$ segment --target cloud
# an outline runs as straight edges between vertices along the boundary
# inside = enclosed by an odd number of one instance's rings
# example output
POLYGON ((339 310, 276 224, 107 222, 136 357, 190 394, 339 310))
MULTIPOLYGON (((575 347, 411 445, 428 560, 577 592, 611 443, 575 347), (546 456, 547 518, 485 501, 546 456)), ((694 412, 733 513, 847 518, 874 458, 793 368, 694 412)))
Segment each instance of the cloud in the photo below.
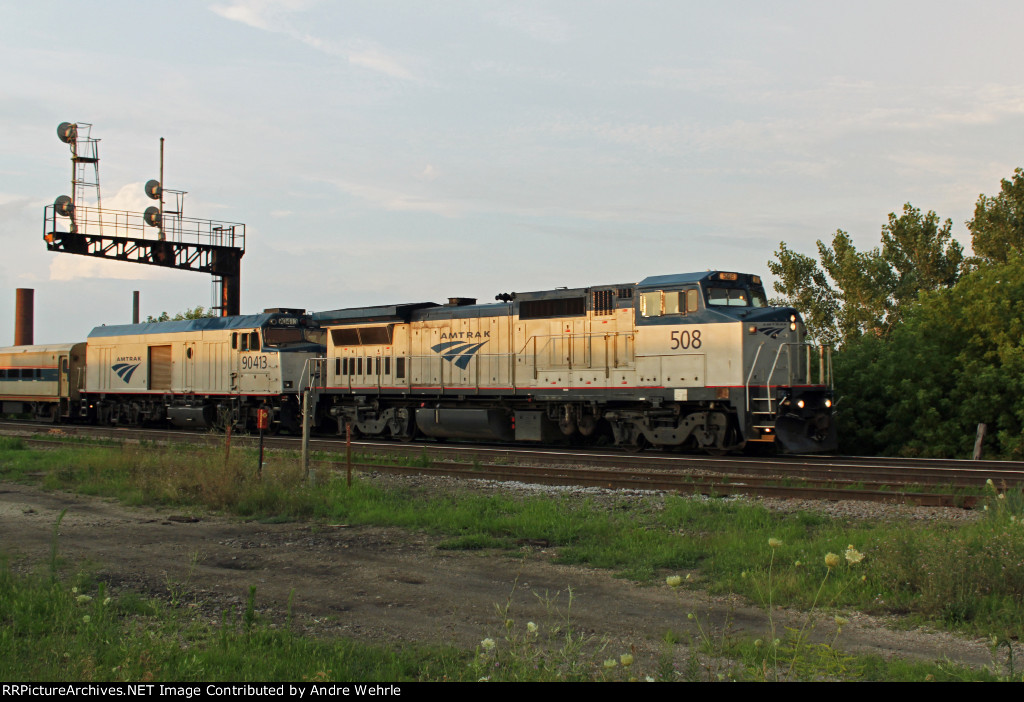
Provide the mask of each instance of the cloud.
POLYGON ((210 6, 210 10, 216 14, 226 19, 239 22, 255 28, 267 31, 281 31, 279 23, 283 20, 286 15, 304 10, 314 4, 308 0, 232 0, 227 4, 217 4, 210 6))
POLYGON ((49 266, 49 281, 69 281, 81 279, 157 280, 168 280, 171 276, 171 270, 152 266, 70 254, 58 254, 49 266))
POLYGON ((538 10, 509 4, 499 10, 488 13, 486 18, 495 24, 523 33, 533 39, 553 44, 565 43, 570 37, 570 26, 558 17, 538 10))
POLYGON ((210 10, 225 19, 241 23, 256 29, 273 33, 280 33, 321 53, 344 58, 352 65, 403 80, 416 80, 417 76, 410 66, 411 60, 386 50, 375 43, 367 40, 351 40, 339 43, 322 38, 300 29, 293 24, 289 17, 301 13, 317 3, 309 0, 233 0, 228 4, 211 5, 210 10))
POLYGON ((144 183, 140 181, 122 186, 115 195, 104 199, 102 208, 113 210, 140 213, 149 207, 159 203, 147 197, 144 191, 144 183))
POLYGON ((465 213, 465 207, 451 200, 432 199, 419 195, 376 186, 336 180, 330 182, 342 191, 386 210, 426 212, 448 217, 458 217, 465 213))
POLYGON ((397 57, 386 52, 379 47, 365 44, 362 48, 350 51, 347 56, 349 63, 394 77, 409 80, 415 79, 414 73, 401 62, 397 57))

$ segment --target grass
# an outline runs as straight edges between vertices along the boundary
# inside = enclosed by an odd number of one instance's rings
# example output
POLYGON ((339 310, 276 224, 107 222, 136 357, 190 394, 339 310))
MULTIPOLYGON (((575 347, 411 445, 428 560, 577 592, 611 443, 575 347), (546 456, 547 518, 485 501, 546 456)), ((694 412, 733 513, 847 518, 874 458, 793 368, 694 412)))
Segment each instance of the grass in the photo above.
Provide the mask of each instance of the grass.
MULTIPOLYGON (((315 485, 304 483, 296 461, 270 454, 261 481, 255 478, 255 452, 236 449, 226 462, 223 450, 181 450, 141 447, 29 450, 22 441, 0 436, 0 480, 41 482, 45 488, 116 497, 130 504, 152 504, 199 510, 211 509, 264 521, 313 520, 356 525, 367 524, 422 530, 439 536, 441 549, 513 549, 523 542, 547 544, 557 561, 606 568, 639 582, 658 583, 666 573, 689 571, 695 585, 714 593, 739 593, 770 610, 772 606, 903 615, 912 621, 1009 642, 1024 634, 1024 499, 1019 492, 987 487, 985 518, 965 524, 847 522, 808 512, 781 514, 744 502, 666 497, 662 503, 610 505, 605 501, 551 497, 521 498, 460 492, 445 495, 409 488, 382 489, 360 478, 348 489, 342 477, 327 477, 315 485), (851 544, 866 556, 860 564, 843 561, 831 573, 823 560, 827 553, 843 554, 851 544), (769 537, 782 543, 769 549, 769 537)), ((839 669, 859 679, 919 674, 917 667, 900 673, 887 664, 860 658, 854 667, 843 659, 830 669, 821 657, 832 652, 807 647, 811 671, 839 669)), ((734 651, 719 650, 743 662, 743 671, 757 665, 741 648, 754 646, 751 639, 734 651)), ((953 669, 948 666, 926 674, 938 677, 953 669)), ((441 676, 457 676, 455 671, 445 669, 441 676)))
POLYGON ((40 575, 16 576, 6 560, 0 562, 0 671, 0 680, 93 682, 108 681, 140 682, 163 681, 191 682, 341 680, 355 682, 467 679, 468 656, 453 649, 410 647, 394 650, 343 640, 326 641, 301 636, 263 621, 255 612, 255 590, 251 588, 245 609, 223 611, 218 619, 205 620, 189 610, 128 594, 109 596, 104 585, 80 573, 67 582, 40 575))

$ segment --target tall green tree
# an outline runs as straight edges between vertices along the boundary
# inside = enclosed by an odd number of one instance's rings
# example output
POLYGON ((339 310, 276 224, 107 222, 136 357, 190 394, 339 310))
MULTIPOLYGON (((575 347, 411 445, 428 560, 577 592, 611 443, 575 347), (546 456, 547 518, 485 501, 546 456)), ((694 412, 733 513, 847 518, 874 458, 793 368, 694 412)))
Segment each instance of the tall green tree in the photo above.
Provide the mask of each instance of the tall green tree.
POLYGON ((980 195, 975 207, 974 217, 966 223, 972 235, 972 244, 976 258, 974 263, 983 265, 1005 263, 1013 252, 1024 252, 1024 169, 1017 167, 1011 180, 1002 179, 1000 193, 993 197, 980 195))
POLYGON ((948 288, 958 281, 964 262, 962 247, 952 237, 952 222, 948 219, 942 222, 933 210, 925 214, 908 203, 899 216, 892 212, 881 232, 881 246, 867 251, 858 251, 848 233, 837 229, 830 246, 818 240, 818 261, 791 250, 783 243, 768 266, 777 279, 773 288, 783 296, 780 300, 802 310, 810 332, 823 344, 842 345, 866 335, 887 338, 902 319, 909 304, 917 300, 922 291, 948 288))

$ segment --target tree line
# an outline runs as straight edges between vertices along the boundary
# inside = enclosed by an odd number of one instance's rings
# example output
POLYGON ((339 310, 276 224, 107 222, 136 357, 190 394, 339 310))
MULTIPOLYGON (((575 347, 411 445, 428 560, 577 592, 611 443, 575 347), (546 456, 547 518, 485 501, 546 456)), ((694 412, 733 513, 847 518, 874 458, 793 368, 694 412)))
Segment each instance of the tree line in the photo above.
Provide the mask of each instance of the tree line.
POLYGON ((776 278, 774 303, 794 306, 802 312, 809 332, 817 342, 833 347, 841 451, 890 455, 970 458, 978 423, 987 423, 986 457, 1024 458, 1024 237, 1024 169, 1018 168, 994 196, 979 195, 969 227, 974 255, 968 257, 952 235, 952 221, 906 204, 901 214, 891 213, 882 228, 880 246, 859 251, 848 233, 839 229, 829 242, 817 241, 817 258, 795 251, 782 242, 768 266, 776 278))

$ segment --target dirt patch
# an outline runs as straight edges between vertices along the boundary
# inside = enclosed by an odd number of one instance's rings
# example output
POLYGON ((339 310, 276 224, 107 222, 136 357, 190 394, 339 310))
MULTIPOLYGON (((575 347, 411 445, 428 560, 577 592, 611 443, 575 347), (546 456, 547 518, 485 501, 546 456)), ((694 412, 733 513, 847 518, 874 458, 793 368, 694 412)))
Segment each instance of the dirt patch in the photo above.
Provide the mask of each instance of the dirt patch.
MULTIPOLYGON (((616 578, 604 571, 553 563, 557 551, 540 545, 524 545, 518 553, 449 551, 437 548, 439 540, 426 534, 386 528, 299 523, 267 524, 153 509, 126 507, 108 500, 44 491, 32 487, 0 483, 0 551, 11 555, 16 568, 40 567, 49 558, 54 526, 62 509, 67 512, 59 527, 59 554, 66 562, 89 569, 115 589, 128 589, 192 607, 195 615, 216 623, 225 609, 243 607, 251 586, 256 586, 257 609, 263 617, 282 622, 290 603, 294 624, 316 635, 338 635, 381 644, 438 643, 473 649, 486 637, 502 641, 506 615, 524 632, 527 621, 550 627, 569 618, 577 631, 590 635, 595 656, 611 657, 635 649, 639 670, 653 670, 667 630, 687 636, 696 632, 686 615, 693 612, 719 632, 725 628, 762 637, 768 625, 763 611, 732 598, 715 598, 694 590, 672 590, 662 583, 646 587, 616 578)), ((846 650, 952 661, 975 666, 991 665, 993 658, 985 643, 927 631, 893 631, 877 618, 853 614, 837 642, 846 650)), ((800 626, 802 614, 778 611, 776 623, 800 626)), ((816 631, 830 639, 835 626, 826 615, 816 631)), ((686 651, 676 651, 680 665, 686 651)))

